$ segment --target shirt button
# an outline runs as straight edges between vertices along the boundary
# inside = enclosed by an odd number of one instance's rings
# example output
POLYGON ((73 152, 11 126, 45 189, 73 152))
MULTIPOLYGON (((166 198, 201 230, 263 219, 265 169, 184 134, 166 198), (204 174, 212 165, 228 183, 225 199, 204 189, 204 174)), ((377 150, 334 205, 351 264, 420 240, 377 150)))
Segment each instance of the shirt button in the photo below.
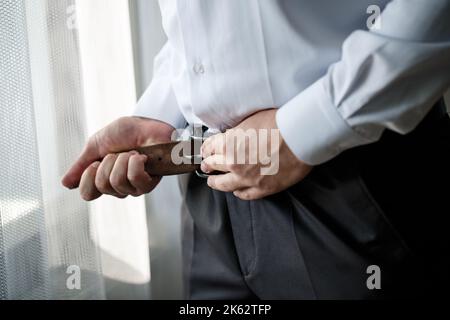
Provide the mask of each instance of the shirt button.
POLYGON ((205 69, 203 64, 199 63, 196 63, 193 68, 194 73, 198 75, 200 74, 204 74, 205 73, 205 69))

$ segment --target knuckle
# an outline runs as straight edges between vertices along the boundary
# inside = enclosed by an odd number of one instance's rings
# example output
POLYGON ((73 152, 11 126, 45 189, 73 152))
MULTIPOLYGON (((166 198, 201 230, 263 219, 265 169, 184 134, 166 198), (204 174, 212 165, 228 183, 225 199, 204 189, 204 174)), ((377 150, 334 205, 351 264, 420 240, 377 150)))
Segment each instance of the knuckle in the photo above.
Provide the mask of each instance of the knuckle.
POLYGON ((129 122, 129 118, 127 117, 121 117, 117 119, 114 123, 116 125, 120 127, 128 124, 129 122))
POLYGON ((208 168, 213 165, 213 161, 214 162, 211 158, 212 157, 207 157, 209 158, 205 158, 203 161, 204 166, 208 167, 208 168))
POLYGON ((127 176, 128 181, 133 182, 139 181, 139 176, 137 174, 133 173, 129 174, 131 173, 128 173, 127 176))
POLYGON ((203 143, 201 147, 201 150, 206 153, 210 148, 211 146, 212 138, 207 138, 203 143))
POLYGON ((258 192, 257 190, 252 190, 247 193, 247 200, 250 201, 256 200, 259 199, 258 192))
POLYGON ((234 192, 234 196, 242 200, 244 200, 244 198, 245 194, 242 192, 234 192))
POLYGON ((122 162, 123 160, 127 155, 127 153, 118 153, 116 157, 117 157, 116 162, 122 162))
POLYGON ((211 138, 206 139, 202 146, 203 148, 203 150, 202 150, 206 156, 211 156, 212 154, 212 150, 215 143, 215 139, 211 138))
POLYGON ((261 198, 265 192, 260 189, 255 189, 257 190, 253 190, 253 191, 250 195, 252 199, 250 200, 257 200, 261 198))
POLYGON ((139 197, 145 194, 145 192, 141 190, 139 190, 137 191, 132 193, 131 196, 137 198, 135 197, 139 197))
POLYGON ((83 191, 81 191, 80 194, 81 198, 85 201, 93 201, 95 198, 93 194, 89 192, 83 191))
POLYGON ((151 192, 154 188, 152 185, 147 185, 149 186, 146 186, 140 189, 139 192, 141 192, 142 196, 144 194, 147 194, 151 192))
POLYGON ((110 186, 109 185, 108 180, 104 179, 100 179, 99 181, 96 181, 96 188, 102 193, 106 193, 108 190, 110 186))
POLYGON ((138 173, 134 172, 130 173, 128 173, 127 178, 130 182, 137 182, 141 181, 142 175, 138 173))
POLYGON ((138 165, 142 163, 144 163, 143 157, 144 156, 140 154, 134 151, 133 151, 130 156, 129 160, 130 164, 134 166, 138 165))
POLYGON ((91 136, 90 136, 87 141, 85 148, 89 147, 90 146, 95 145, 96 141, 95 135, 91 136))
POLYGON ((211 188, 215 188, 215 179, 214 181, 213 177, 209 177, 207 181, 208 186, 211 188))
POLYGON ((128 197, 129 196, 133 194, 133 192, 129 190, 127 190, 121 187, 117 187, 116 191, 119 195, 120 196, 128 197))
POLYGON ((121 188, 120 187, 123 183, 123 179, 120 175, 116 174, 117 175, 111 175, 109 179, 109 181, 112 187, 116 189, 117 187, 121 188))
POLYGON ((216 187, 221 190, 225 190, 224 191, 228 189, 228 183, 224 182, 220 182, 216 184, 216 187))
POLYGON ((117 156, 114 154, 109 154, 105 156, 103 161, 108 161, 115 160, 117 156))
POLYGON ((251 197, 249 193, 247 192, 242 192, 235 195, 237 196, 237 197, 242 200, 246 201, 251 200, 251 197))
POLYGON ((87 142, 87 146, 93 146, 97 144, 97 133, 89 137, 87 142))

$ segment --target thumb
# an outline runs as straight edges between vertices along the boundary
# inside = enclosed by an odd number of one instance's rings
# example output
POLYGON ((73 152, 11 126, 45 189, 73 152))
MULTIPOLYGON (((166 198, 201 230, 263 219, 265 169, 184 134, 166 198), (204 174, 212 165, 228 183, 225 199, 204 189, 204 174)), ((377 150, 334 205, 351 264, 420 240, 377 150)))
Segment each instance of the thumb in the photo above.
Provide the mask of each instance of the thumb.
POLYGON ((88 142, 80 156, 68 171, 65 175, 62 180, 62 184, 66 187, 70 189, 74 189, 78 187, 82 176, 85 170, 94 162, 101 159, 102 156, 99 149, 96 136, 93 136, 88 142))

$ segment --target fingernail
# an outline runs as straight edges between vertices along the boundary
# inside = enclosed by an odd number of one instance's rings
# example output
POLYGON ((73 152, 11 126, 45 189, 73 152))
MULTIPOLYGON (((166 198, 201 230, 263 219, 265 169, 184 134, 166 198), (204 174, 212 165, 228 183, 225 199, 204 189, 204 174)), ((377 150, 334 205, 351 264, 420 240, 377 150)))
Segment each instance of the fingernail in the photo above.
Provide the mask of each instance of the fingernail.
POLYGON ((96 162, 92 164, 92 167, 96 169, 99 167, 100 163, 101 162, 96 162))

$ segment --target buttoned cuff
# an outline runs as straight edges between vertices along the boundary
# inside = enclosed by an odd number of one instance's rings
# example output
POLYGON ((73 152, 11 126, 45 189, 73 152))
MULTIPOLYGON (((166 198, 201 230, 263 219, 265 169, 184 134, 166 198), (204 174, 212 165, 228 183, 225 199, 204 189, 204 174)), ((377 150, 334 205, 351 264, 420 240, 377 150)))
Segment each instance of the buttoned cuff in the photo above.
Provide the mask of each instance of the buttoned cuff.
POLYGON ((165 81, 153 81, 153 82, 140 99, 137 104, 133 113, 134 116, 155 119, 166 123, 177 129, 184 128, 186 123, 185 119, 179 108, 177 101, 170 86, 169 87, 165 81))
POLYGON ((332 159, 343 151, 352 147, 368 143, 369 141, 358 133, 354 131, 340 114, 336 106, 333 105, 326 90, 322 79, 312 85, 291 100, 277 111, 276 118, 278 127, 283 138, 293 153, 301 160, 310 165, 318 165, 332 159))

